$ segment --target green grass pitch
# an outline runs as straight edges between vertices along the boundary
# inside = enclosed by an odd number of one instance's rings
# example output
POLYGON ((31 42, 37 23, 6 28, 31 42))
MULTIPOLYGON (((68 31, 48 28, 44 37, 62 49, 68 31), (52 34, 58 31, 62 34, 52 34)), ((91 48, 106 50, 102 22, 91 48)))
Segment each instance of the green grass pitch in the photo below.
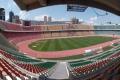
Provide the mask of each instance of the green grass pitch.
POLYGON ((74 38, 67 38, 55 39, 41 40, 34 42, 29 45, 30 48, 37 51, 58 51, 69 50, 81 48, 86 47, 93 45, 94 45, 105 42, 110 41, 115 39, 111 37, 96 36, 90 36, 88 37, 82 37, 76 38, 78 37, 74 38))

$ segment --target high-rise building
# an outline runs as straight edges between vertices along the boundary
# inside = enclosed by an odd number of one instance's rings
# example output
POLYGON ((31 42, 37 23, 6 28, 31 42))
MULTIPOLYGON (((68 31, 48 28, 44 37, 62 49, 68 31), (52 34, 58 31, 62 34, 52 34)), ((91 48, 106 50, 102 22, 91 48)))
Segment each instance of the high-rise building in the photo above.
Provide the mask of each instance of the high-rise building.
POLYGON ((78 19, 75 17, 74 16, 71 20, 73 25, 74 24, 78 24, 79 23, 79 19, 78 19))
POLYGON ((47 16, 44 16, 44 23, 47 23, 47 16))
POLYGON ((9 22, 13 22, 14 13, 11 11, 9 13, 9 22))
POLYGON ((0 8, 0 20, 4 20, 5 22, 5 9, 4 8, 0 8))
POLYGON ((52 22, 52 17, 48 17, 48 22, 52 22))
POLYGON ((14 15, 12 18, 12 22, 15 23, 19 23, 17 24, 21 23, 18 15, 14 15))

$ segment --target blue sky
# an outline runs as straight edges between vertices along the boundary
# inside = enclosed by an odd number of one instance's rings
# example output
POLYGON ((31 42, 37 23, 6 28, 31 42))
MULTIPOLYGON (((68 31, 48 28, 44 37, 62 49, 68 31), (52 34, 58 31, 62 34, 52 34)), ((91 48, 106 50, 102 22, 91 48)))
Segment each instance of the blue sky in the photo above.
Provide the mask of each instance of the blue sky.
POLYGON ((6 19, 8 19, 9 18, 8 13, 9 15, 9 11, 13 11, 16 15, 19 15, 21 19, 34 20, 43 20, 43 16, 50 16, 54 19, 52 20, 59 20, 59 21, 63 20, 67 21, 71 19, 72 17, 76 17, 80 19, 80 20, 88 23, 92 23, 99 24, 103 23, 103 24, 110 21, 113 23, 118 23, 119 25, 120 21, 119 23, 120 20, 120 17, 111 13, 108 14, 110 15, 104 16, 100 16, 98 17, 95 13, 94 10, 97 12, 97 13, 101 14, 105 14, 105 11, 104 11, 97 9, 95 9, 95 7, 93 11, 93 8, 88 8, 85 12, 69 12, 67 11, 67 7, 66 5, 62 5, 52 6, 41 8, 26 12, 27 11, 21 11, 14 1, 12 0, 0 0, 0 7, 1 7, 5 8, 6 14, 6 19))

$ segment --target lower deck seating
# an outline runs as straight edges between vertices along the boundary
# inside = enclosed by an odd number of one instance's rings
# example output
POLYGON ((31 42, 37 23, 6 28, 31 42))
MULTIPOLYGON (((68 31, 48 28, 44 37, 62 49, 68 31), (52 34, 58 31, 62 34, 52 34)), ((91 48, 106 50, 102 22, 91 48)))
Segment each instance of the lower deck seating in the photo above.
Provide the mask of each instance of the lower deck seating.
POLYGON ((72 71, 80 75, 81 74, 87 73, 91 71, 91 72, 104 66, 111 60, 109 58, 108 60, 104 60, 91 63, 87 65, 78 67, 73 69, 72 71))
POLYGON ((8 75, 10 79, 11 77, 11 80, 15 80, 17 78, 24 80, 25 80, 26 77, 27 79, 27 75, 26 74, 21 72, 21 71, 18 70, 13 66, 2 58, 0 58, 0 73, 1 71, 0 76, 1 74, 0 78, 3 79, 7 77, 8 75))
POLYGON ((75 69, 74 72, 69 72, 72 74, 71 79, 72 80, 80 80, 78 79, 83 80, 120 80, 120 74, 119 76, 120 72, 120 55, 119 57, 112 59, 108 61, 106 59, 104 62, 104 60, 100 62, 93 64, 92 64, 78 68, 75 69))
POLYGON ((120 78, 119 72, 120 70, 120 49, 119 44, 118 46, 114 48, 104 52, 103 53, 96 56, 94 55, 93 57, 89 58, 82 59, 77 61, 69 62, 70 68, 69 67, 70 72, 71 76, 72 74, 73 80, 75 79, 75 80, 79 79, 88 80, 119 80, 120 78))
POLYGON ((119 60, 120 62, 120 58, 114 61, 106 67, 104 68, 106 69, 101 70, 101 71, 99 74, 95 74, 86 80, 120 80, 120 74, 119 76, 120 72, 120 64, 119 60))
POLYGON ((7 78, 4 80, 18 80, 16 79, 21 80, 30 80, 25 78, 31 78, 32 75, 27 76, 25 71, 36 74, 42 76, 40 75, 46 72, 54 66, 55 66, 56 62, 41 62, 41 61, 36 59, 32 59, 24 55, 19 53, 15 53, 16 51, 11 50, 11 52, 8 48, 7 50, 8 51, 6 51, 2 49, 0 49, 0 76, 1 74, 0 78, 2 79, 7 78), (20 68, 22 69, 19 69, 20 68), (10 79, 7 79, 8 78, 10 79))
POLYGON ((0 49, 0 55, 3 55, 4 57, 9 58, 10 60, 12 60, 12 61, 20 61, 20 62, 42 62, 40 60, 37 60, 37 59, 32 59, 22 54, 23 54, 16 51, 11 50, 10 52, 8 48, 7 51, 4 51, 4 50, 0 49), (7 52, 8 51, 8 52, 7 52))
MULTIPOLYGON (((17 54, 15 51, 11 52, 13 50, 6 49, 8 50, 5 50, 1 49, 0 52, 0 78, 4 80, 4 79, 13 80, 17 80, 15 79, 21 80, 25 80, 29 79, 31 75, 26 74, 24 71, 24 70, 32 73, 37 74, 41 76, 39 76, 39 79, 42 80, 40 79, 47 80, 52 80, 47 78, 49 77, 46 77, 46 74, 43 74, 41 75, 40 74, 44 72, 44 73, 53 67, 57 63, 53 62, 40 62, 40 63, 36 61, 37 63, 32 62, 30 63, 26 61, 20 61, 18 57, 16 56, 22 57, 27 59, 29 57, 25 57, 25 55, 21 54, 17 54), (19 68, 20 67, 22 70, 19 69, 19 68), (9 58, 6 60, 4 59, 9 58), (15 66, 20 66, 18 67, 15 66), (4 58, 5 57, 7 58, 4 58)), ((110 79, 115 80, 119 80, 120 78, 119 73, 120 69, 120 65, 119 60, 120 62, 120 57, 119 53, 117 54, 116 52, 116 54, 106 58, 99 60, 95 61, 85 60, 80 60, 72 62, 69 63, 72 64, 69 70, 72 75, 71 80, 80 80, 78 79, 87 80, 108 80, 110 79), (81 62, 83 63, 80 63, 81 62), (72 67, 74 68, 71 68, 72 67), (88 77, 85 77, 86 76, 88 77)))
POLYGON ((41 72, 46 70, 49 69, 55 65, 55 63, 53 62, 47 62, 45 63, 32 64, 28 64, 20 63, 15 63, 22 68, 27 70, 33 73, 41 73, 41 72))

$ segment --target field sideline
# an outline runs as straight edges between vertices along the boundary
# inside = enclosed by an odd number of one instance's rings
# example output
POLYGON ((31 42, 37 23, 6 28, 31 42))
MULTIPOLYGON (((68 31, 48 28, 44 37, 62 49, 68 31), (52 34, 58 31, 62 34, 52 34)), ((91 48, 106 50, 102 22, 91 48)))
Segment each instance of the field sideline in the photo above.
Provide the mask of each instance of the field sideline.
POLYGON ((37 51, 60 51, 69 50, 81 48, 87 47, 98 44, 103 43, 105 42, 114 40, 115 38, 110 37, 98 36, 88 36, 88 37, 70 38, 55 39, 42 40, 34 42, 30 44, 29 45, 30 48, 37 51))

